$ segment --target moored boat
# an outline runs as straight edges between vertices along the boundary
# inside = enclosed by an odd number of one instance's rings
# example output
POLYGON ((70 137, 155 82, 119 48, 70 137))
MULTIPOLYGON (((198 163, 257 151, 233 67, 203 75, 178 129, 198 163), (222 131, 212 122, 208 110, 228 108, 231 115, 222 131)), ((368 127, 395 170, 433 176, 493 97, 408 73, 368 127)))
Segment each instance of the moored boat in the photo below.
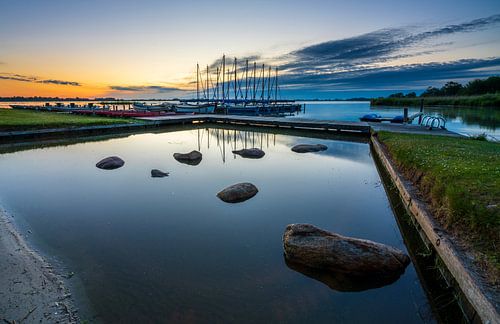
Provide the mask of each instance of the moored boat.
POLYGON ((174 110, 179 113, 214 113, 215 109, 215 104, 208 103, 206 104, 196 104, 182 103, 184 104, 179 104, 174 106, 174 110))
POLYGON ((174 105, 166 102, 160 104, 154 105, 150 105, 143 103, 134 102, 133 105, 134 110, 139 111, 172 111, 174 107, 174 105))

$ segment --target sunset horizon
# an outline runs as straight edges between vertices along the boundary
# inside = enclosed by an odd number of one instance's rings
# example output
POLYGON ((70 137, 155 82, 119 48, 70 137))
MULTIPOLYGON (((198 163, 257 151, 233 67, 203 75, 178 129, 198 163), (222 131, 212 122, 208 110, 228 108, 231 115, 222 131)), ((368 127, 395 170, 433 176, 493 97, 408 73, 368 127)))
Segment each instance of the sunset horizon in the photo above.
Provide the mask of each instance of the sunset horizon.
POLYGON ((68 3, 56 1, 45 3, 34 1, 22 2, 4 1, 0 21, 0 97, 17 96, 75 97, 156 98, 192 97, 195 87, 197 62, 203 70, 207 65, 211 66, 225 54, 229 62, 236 56, 242 64, 247 60, 280 68, 280 89, 287 98, 325 99, 384 96, 397 91, 422 93, 428 86, 441 86, 448 81, 466 83, 471 80, 500 74, 500 6, 495 1, 481 1, 482 5, 469 6, 464 3, 435 3, 436 10, 420 14, 432 2, 408 3, 389 1, 376 6, 366 3, 355 4, 314 1, 308 4, 295 3, 281 7, 277 1, 262 11, 258 3, 251 6, 230 6, 223 0, 210 5, 202 3, 165 3, 161 1, 149 1, 148 6, 136 4, 132 1, 110 1, 94 5, 93 1, 68 3), (190 17, 189 22, 181 17, 190 17))

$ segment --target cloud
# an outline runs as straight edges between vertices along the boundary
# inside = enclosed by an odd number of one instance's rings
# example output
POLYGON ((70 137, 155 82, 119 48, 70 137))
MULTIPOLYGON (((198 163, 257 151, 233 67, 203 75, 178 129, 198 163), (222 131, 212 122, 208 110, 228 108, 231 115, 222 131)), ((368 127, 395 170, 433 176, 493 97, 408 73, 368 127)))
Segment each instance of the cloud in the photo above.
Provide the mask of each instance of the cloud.
POLYGON ((439 40, 443 37, 458 33, 469 33, 491 28, 500 23, 500 14, 463 23, 419 31, 414 27, 384 29, 349 38, 329 41, 304 47, 280 57, 287 62, 280 67, 282 75, 280 84, 290 88, 306 88, 315 89, 328 87, 332 90, 346 88, 353 89, 390 87, 399 85, 424 87, 422 83, 439 80, 475 78, 489 75, 500 72, 499 58, 462 60, 440 63, 433 62, 420 64, 402 65, 397 60, 405 58, 422 56, 444 51, 451 46, 452 42, 439 40), (480 68, 487 68, 489 72, 475 70, 480 68))
POLYGON ((415 50, 418 46, 422 46, 424 42, 439 37, 459 33, 473 32, 487 28, 500 23, 500 15, 495 15, 488 17, 474 20, 460 24, 450 25, 427 31, 414 33, 410 28, 396 28, 384 29, 349 38, 325 42, 305 47, 292 52, 285 56, 290 62, 282 67, 292 73, 298 73, 311 72, 317 70, 334 72, 359 66, 383 62, 408 57, 419 56, 425 54, 431 54, 438 50, 439 44, 425 44, 427 49, 423 51, 415 50))
POLYGON ((402 86, 405 88, 412 87, 424 87, 450 80, 469 79, 489 76, 493 73, 500 73, 500 57, 487 59, 466 59, 447 62, 436 62, 387 67, 359 69, 355 71, 350 71, 330 74, 310 75, 286 75, 282 77, 283 88, 287 89, 302 88, 300 89, 331 90, 381 89, 393 89, 402 86))
POLYGON ((112 90, 120 91, 133 92, 163 93, 175 91, 183 91, 185 90, 179 88, 156 85, 144 86, 124 86, 115 85, 108 87, 112 90))
POLYGON ((33 76, 27 76, 18 74, 10 73, 0 73, 0 79, 5 80, 17 81, 22 82, 40 83, 53 84, 59 85, 76 86, 81 86, 81 84, 77 82, 72 81, 68 81, 49 79, 41 79, 37 77, 33 76))
POLYGON ((69 81, 65 81, 49 79, 50 80, 40 80, 36 82, 41 83, 47 83, 59 85, 64 85, 77 86, 81 86, 81 84, 77 82, 69 81))

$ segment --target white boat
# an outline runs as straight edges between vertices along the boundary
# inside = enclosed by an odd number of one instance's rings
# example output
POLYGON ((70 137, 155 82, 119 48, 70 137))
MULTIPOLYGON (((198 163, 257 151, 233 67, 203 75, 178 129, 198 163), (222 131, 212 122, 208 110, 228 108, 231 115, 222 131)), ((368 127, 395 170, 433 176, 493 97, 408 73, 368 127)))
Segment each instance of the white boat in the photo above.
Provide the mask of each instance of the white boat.
POLYGON ((185 104, 181 104, 175 105, 175 111, 179 113, 214 113, 215 109, 215 104, 193 104, 183 103, 185 104))
POLYGON ((149 105, 147 104, 134 102, 133 105, 134 110, 139 111, 169 111, 173 110, 174 106, 173 104, 167 103, 165 102, 160 104, 154 105, 149 105))

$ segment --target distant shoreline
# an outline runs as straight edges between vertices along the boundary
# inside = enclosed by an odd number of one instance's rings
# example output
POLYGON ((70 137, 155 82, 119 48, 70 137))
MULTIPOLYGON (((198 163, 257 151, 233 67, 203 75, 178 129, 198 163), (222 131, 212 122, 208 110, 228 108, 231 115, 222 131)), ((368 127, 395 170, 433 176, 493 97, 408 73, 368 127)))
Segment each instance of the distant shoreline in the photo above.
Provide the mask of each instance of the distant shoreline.
POLYGON ((452 108, 457 107, 470 107, 493 108, 500 108, 500 94, 484 94, 486 95, 470 96, 438 97, 427 97, 405 98, 375 98, 370 100, 371 105, 376 106, 415 106, 417 107, 421 105, 422 101, 424 106, 448 106, 452 108))

